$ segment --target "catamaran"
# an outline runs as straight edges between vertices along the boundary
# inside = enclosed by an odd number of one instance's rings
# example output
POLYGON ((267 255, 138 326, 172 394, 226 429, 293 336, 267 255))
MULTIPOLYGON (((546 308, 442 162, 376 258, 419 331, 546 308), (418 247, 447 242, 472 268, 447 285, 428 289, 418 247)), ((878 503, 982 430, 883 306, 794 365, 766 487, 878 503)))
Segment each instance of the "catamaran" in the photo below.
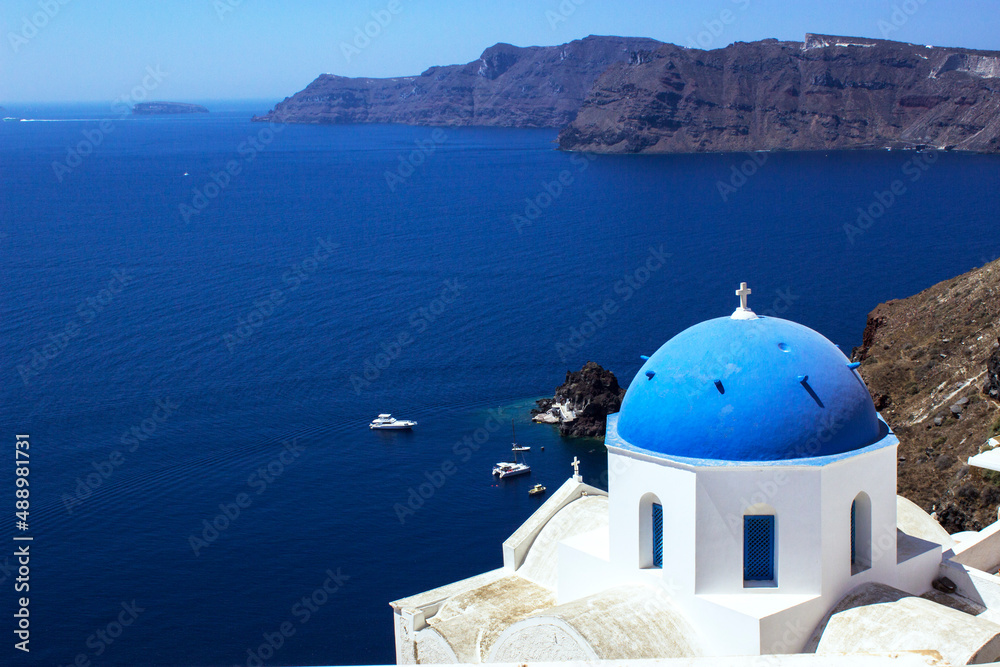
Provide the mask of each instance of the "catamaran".
POLYGON ((525 463, 517 461, 517 453, 525 448, 519 448, 516 442, 516 436, 514 432, 514 425, 512 420, 512 436, 514 440, 512 444, 513 461, 509 462, 503 461, 496 464, 493 469, 493 474, 502 479, 506 477, 530 473, 530 467, 525 463))

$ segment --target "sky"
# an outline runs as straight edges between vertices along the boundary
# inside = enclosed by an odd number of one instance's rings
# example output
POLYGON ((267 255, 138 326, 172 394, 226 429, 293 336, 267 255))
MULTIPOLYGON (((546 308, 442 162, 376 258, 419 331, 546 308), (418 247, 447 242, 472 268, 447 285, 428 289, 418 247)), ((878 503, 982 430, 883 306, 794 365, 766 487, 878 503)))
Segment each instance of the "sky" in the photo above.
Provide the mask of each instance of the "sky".
POLYGON ((997 0, 506 0, 499 2, 464 0, 3 0, 0 10, 0 105, 37 102, 112 102, 144 86, 151 99, 189 101, 232 99, 279 100, 302 89, 320 73, 380 77, 415 75, 433 65, 464 63, 477 59, 484 49, 500 41, 522 46, 560 44, 592 34, 642 36, 691 47, 720 48, 732 42, 773 38, 801 41, 806 32, 894 39, 915 43, 1000 50, 1000 14, 997 0))

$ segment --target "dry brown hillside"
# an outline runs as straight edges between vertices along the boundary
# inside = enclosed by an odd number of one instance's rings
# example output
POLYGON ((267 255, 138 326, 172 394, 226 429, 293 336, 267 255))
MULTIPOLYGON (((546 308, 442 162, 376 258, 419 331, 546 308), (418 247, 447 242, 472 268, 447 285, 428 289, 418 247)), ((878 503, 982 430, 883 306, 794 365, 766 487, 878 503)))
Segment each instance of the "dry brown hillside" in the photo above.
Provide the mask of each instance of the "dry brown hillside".
POLYGON ((860 369, 878 408, 899 437, 898 491, 935 515, 949 532, 979 529, 996 520, 1000 498, 1000 474, 986 473, 965 464, 991 436, 1000 432, 1000 405, 983 388, 996 380, 1000 332, 1000 260, 938 284, 914 296, 881 304, 869 314, 862 345, 854 351, 855 359, 862 362, 860 369), (992 357, 993 374, 987 371, 992 357))

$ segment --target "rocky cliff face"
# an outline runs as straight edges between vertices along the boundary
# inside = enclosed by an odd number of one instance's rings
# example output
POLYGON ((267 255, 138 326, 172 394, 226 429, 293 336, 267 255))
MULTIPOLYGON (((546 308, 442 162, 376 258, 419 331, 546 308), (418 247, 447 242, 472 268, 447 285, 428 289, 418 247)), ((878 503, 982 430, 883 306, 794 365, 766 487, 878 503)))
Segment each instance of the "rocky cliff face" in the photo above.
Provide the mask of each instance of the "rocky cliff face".
MULTIPOLYGON (((1000 401, 1000 346, 991 356, 987 365, 987 380, 982 392, 995 400, 1000 401)), ((998 339, 998 345, 1000 345, 1000 339, 998 339)))
POLYGON ((557 424, 561 435, 573 437, 600 437, 605 434, 607 415, 618 411, 626 390, 620 387, 614 374, 594 362, 587 362, 580 371, 567 373, 565 382, 556 389, 554 399, 540 399, 537 409, 532 410, 534 421, 557 424))
POLYGON ((1000 53, 924 46, 889 41, 807 34, 804 42, 759 41, 706 52, 667 44, 638 61, 613 65, 598 79, 574 121, 559 134, 561 149, 613 153, 652 153, 900 148, 929 147, 984 152, 1000 152, 1000 53))
POLYGON ((278 104, 271 112, 253 120, 304 123, 395 123, 444 126, 561 127, 572 120, 597 77, 612 64, 640 58, 639 54, 657 49, 662 43, 650 39, 589 36, 560 46, 522 48, 500 43, 486 50, 478 60, 464 65, 432 67, 419 76, 384 79, 342 77, 329 74, 323 74, 302 91, 278 104))
POLYGON ((854 351, 855 359, 863 362, 859 369, 879 410, 899 437, 898 492, 935 514, 948 531, 977 530, 996 520, 1000 498, 1000 477, 966 465, 967 458, 978 453, 989 437, 1000 433, 1000 403, 990 397, 1000 365, 1000 349, 996 348, 1000 331, 1000 259, 906 299, 883 303, 870 313, 862 345, 854 351))

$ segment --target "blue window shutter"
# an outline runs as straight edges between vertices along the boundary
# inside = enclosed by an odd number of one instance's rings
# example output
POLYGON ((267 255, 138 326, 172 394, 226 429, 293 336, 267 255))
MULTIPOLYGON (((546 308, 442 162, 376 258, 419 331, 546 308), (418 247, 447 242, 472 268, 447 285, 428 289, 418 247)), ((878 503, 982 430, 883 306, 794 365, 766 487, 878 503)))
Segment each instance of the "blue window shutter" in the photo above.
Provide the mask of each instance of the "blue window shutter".
POLYGON ((661 504, 652 504, 652 539, 653 561, 653 567, 662 568, 663 543, 663 513, 661 504))
POLYGON ((770 515, 744 516, 744 579, 750 581, 767 581, 774 580, 774 553, 775 549, 774 528, 774 516, 770 515))
POLYGON ((851 555, 851 563, 853 564, 857 562, 856 555, 856 501, 852 502, 850 520, 850 533, 851 555))

